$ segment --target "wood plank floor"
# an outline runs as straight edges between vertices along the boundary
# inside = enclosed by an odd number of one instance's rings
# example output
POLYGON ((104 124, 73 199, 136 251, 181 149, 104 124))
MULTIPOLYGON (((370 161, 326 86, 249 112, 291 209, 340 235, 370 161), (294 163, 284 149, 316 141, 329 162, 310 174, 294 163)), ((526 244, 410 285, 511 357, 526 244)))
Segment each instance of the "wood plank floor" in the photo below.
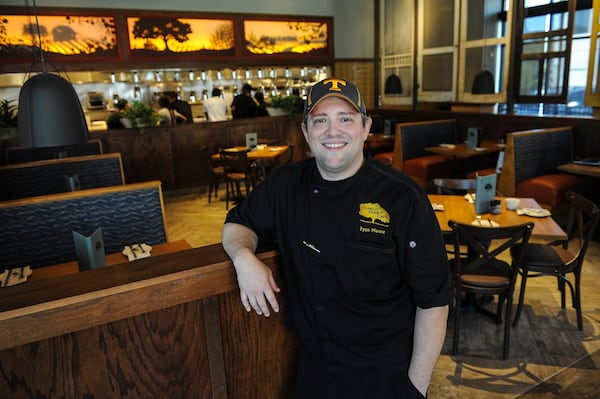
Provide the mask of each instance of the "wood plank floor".
MULTIPOLYGON (((600 242, 594 242, 587 255, 583 273, 582 297, 583 301, 584 331, 577 331, 575 312, 568 304, 565 312, 560 309, 560 297, 553 278, 538 278, 529 280, 526 295, 526 303, 519 325, 511 331, 511 354, 509 360, 501 361, 502 327, 474 312, 465 312, 463 318, 464 327, 461 332, 461 355, 456 357, 450 355, 453 325, 450 319, 444 349, 433 376, 429 398, 460 399, 495 398, 499 399, 600 398, 600 242)), ((204 188, 165 193, 165 204, 169 240, 186 239, 193 247, 197 247, 220 242, 221 229, 226 213, 224 201, 212 201, 209 205, 204 188)))

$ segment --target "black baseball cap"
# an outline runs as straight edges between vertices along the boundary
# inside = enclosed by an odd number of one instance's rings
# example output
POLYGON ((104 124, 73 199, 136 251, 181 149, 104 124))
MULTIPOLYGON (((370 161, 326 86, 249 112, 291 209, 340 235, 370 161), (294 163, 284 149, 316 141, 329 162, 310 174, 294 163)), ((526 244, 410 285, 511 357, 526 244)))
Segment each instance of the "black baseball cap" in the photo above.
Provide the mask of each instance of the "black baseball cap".
POLYGON ((353 84, 345 79, 332 77, 322 80, 311 87, 305 102, 304 113, 304 118, 306 118, 315 107, 325 98, 334 96, 344 99, 353 105, 362 115, 367 116, 364 100, 358 88, 353 84))

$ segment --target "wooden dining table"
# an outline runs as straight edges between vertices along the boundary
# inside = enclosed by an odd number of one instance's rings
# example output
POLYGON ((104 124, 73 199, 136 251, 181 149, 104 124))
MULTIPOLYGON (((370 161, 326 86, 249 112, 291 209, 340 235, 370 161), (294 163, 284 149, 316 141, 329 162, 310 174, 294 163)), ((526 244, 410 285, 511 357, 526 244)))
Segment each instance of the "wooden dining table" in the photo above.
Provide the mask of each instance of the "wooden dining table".
POLYGON ((596 177, 596 178, 600 177, 600 165, 598 166, 581 164, 573 163, 572 162, 561 165, 557 167, 558 170, 573 174, 588 176, 596 177))
MULTIPOLYGON (((289 149, 288 145, 268 145, 264 146, 261 146, 251 150, 248 150, 246 146, 236 146, 223 149, 229 151, 247 151, 247 158, 250 160, 272 160, 277 158, 285 154, 289 149)), ((221 154, 217 153, 212 156, 213 160, 218 160, 221 154)))
POLYGON ((470 148, 466 143, 450 144, 439 145, 437 146, 426 147, 425 150, 429 152, 450 157, 461 158, 467 158, 501 152, 504 148, 504 144, 500 144, 493 141, 483 141, 479 147, 470 148))
MULTIPOLYGON (((541 217, 535 217, 523 215, 518 215, 516 211, 508 210, 506 206, 506 202, 504 198, 495 198, 501 201, 501 212, 498 214, 488 214, 477 215, 474 203, 469 203, 462 195, 440 195, 430 194, 428 197, 432 205, 439 204, 443 205, 444 210, 436 210, 435 213, 441 229, 445 233, 452 231, 448 225, 448 221, 451 220, 466 224, 471 223, 476 220, 478 215, 483 220, 493 221, 500 226, 507 226, 523 224, 527 222, 534 222, 534 227, 531 238, 543 240, 558 240, 567 239, 567 234, 556 222, 551 216, 541 217)), ((526 208, 541 209, 541 206, 532 198, 520 198, 519 208, 526 208)))

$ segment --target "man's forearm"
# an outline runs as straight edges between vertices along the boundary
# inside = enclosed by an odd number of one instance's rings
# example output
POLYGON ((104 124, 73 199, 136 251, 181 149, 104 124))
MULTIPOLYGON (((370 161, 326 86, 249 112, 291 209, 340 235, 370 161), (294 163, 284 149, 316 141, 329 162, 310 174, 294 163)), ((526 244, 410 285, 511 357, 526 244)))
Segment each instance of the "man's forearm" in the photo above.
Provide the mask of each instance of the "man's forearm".
POLYGON ((425 395, 430 382, 432 373, 441 352, 445 338, 446 332, 448 312, 448 306, 425 309, 417 308, 414 331, 414 335, 413 352, 408 374, 412 382, 419 391, 425 395))
POLYGON ((258 244, 258 237, 252 230, 242 225, 234 223, 226 223, 223 228, 222 235, 222 245, 228 255, 234 262, 237 257, 249 251, 254 253, 258 244))

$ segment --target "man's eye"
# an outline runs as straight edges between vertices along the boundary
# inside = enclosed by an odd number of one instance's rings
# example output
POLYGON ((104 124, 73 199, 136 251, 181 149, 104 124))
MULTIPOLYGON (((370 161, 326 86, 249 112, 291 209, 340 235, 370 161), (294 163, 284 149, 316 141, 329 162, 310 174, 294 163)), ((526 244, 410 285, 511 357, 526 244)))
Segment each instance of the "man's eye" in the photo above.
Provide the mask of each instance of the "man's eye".
POLYGON ((313 120, 313 123, 316 124, 321 124, 326 122, 325 118, 317 118, 313 120))
POLYGON ((353 121, 352 120, 352 118, 348 116, 345 116, 340 118, 341 122, 345 122, 345 123, 353 121))

